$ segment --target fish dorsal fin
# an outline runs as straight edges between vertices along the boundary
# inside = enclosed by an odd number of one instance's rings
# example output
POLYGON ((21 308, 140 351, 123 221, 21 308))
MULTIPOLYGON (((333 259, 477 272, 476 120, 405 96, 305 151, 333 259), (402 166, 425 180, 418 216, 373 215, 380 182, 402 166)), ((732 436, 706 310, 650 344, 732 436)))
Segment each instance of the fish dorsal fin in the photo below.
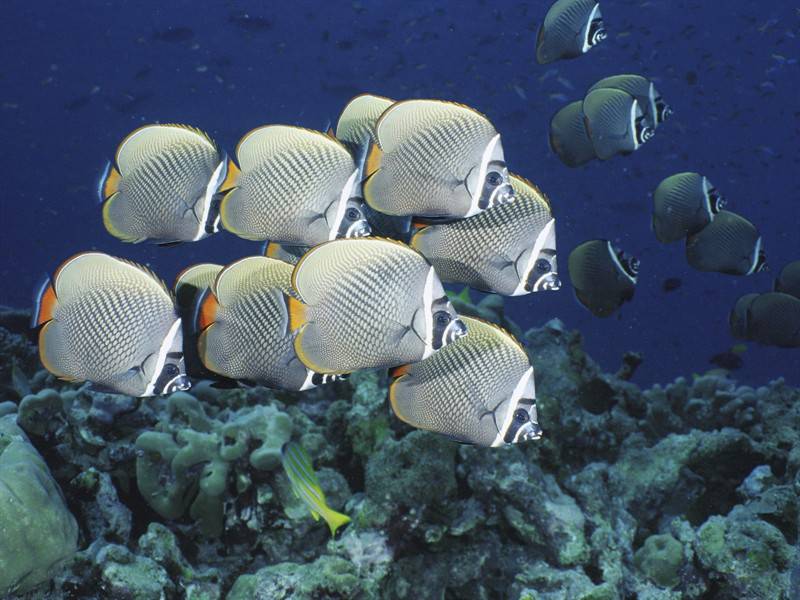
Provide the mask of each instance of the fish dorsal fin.
POLYGON ((548 211, 552 213, 552 206, 548 197, 531 181, 517 174, 510 173, 509 178, 515 193, 523 198, 532 200, 543 204, 547 207, 548 211))
POLYGON ((230 157, 228 161, 225 178, 219 187, 219 192, 224 192, 233 189, 238 183, 239 178, 242 172, 230 157))
POLYGON ((356 143, 363 143, 365 140, 358 140, 353 137, 354 132, 353 128, 355 124, 368 121, 373 127, 381 115, 394 101, 388 98, 371 94, 365 93, 356 96, 351 99, 344 108, 338 120, 336 128, 336 137, 340 139, 356 143))
POLYGON ((367 179, 372 175, 380 168, 382 159, 383 152, 376 142, 371 141, 368 146, 366 154, 364 158, 362 172, 362 178, 367 179))
POLYGON ((391 152, 417 134, 421 127, 447 117, 461 114, 465 114, 472 118, 488 121, 485 115, 474 109, 465 105, 449 101, 426 99, 397 101, 384 111, 378 120, 375 127, 377 140, 383 152, 391 152))
POLYGON ((251 130, 238 143, 236 153, 240 168, 244 171, 248 171, 258 165, 286 151, 322 144, 329 144, 338 149, 352 161, 352 156, 347 148, 339 141, 323 132, 295 126, 281 125, 268 125, 251 130))
POLYGON ((293 332, 301 328, 307 321, 307 306, 292 296, 286 295, 285 299, 289 316, 289 330, 293 332))
POLYGON ((216 277, 223 268, 222 265, 211 263, 199 263, 186 268, 177 275, 173 288, 176 295, 179 295, 182 288, 187 285, 196 288, 202 288, 211 287, 216 277))
POLYGON ((121 179, 121 175, 117 168, 109 162, 105 172, 102 177, 100 183, 100 196, 101 200, 107 200, 118 191, 121 179))
POLYGON ((518 349, 527 360, 527 353, 524 347, 519 340, 509 332, 498 324, 476 317, 461 315, 461 319, 467 327, 467 335, 469 335, 471 327, 474 330, 480 328, 503 343, 512 345, 518 349))
POLYGON ((131 172, 140 166, 148 159, 173 144, 179 142, 198 143, 207 146, 215 152, 218 151, 216 145, 207 134, 191 126, 179 124, 158 124, 142 126, 131 133, 121 142, 117 150, 115 160, 121 174, 124 175, 131 172))
POLYGON ((314 247, 305 254, 295 266, 292 275, 292 287, 299 294, 301 301, 314 306, 328 289, 325 279, 314 275, 314 271, 328 260, 340 261, 344 258, 350 263, 356 264, 366 261, 375 256, 377 245, 392 245, 396 251, 409 252, 425 261, 421 254, 404 243, 387 238, 377 237, 367 237, 363 238, 347 238, 330 241, 314 247))
POLYGON ((111 286, 122 279, 127 279, 132 276, 140 280, 142 285, 155 288, 164 293, 170 301, 174 301, 172 293, 163 281, 148 268, 137 263, 96 252, 84 252, 67 259, 57 270, 53 278, 53 284, 56 295, 61 303, 66 302, 91 287, 100 283, 111 286))
POLYGON ((257 289, 266 287, 275 289, 276 293, 284 293, 290 290, 293 265, 279 260, 263 256, 249 256, 241 259, 227 266, 218 273, 213 285, 213 290, 220 304, 224 306, 230 305, 243 295, 257 289))

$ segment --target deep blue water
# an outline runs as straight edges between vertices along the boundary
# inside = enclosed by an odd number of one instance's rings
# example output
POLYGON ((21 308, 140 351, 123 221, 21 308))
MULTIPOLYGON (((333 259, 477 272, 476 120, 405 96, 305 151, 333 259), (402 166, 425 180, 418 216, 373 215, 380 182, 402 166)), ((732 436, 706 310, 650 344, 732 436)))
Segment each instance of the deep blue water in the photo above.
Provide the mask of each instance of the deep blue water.
MULTIPOLYGON (((610 1, 602 2, 609 39, 581 58, 542 67, 534 61, 535 31, 550 2, 415 1, 347 2, 25 2, 9 0, 0 23, 0 106, 2 189, 1 211, 0 304, 27 305, 35 282, 72 253, 93 248, 147 263, 170 282, 180 268, 198 261, 226 262, 258 251, 258 246, 224 233, 195 244, 170 248, 124 245, 105 233, 95 199, 95 182, 104 163, 127 132, 146 122, 184 122, 203 128, 230 151, 243 133, 265 123, 287 123, 322 129, 355 93, 370 92, 397 98, 436 97, 464 102, 486 113, 502 134, 509 167, 537 183, 555 203, 561 271, 571 248, 588 238, 608 237, 643 261, 636 298, 615 317, 599 321, 576 303, 566 277, 562 291, 507 300, 507 311, 525 328, 556 317, 583 332, 589 352, 608 369, 616 369, 623 351, 639 350, 646 358, 635 380, 648 384, 712 368, 707 359, 734 343, 727 331, 727 314, 739 294, 767 290, 780 266, 800 256, 800 65, 790 63, 800 55, 800 13, 794 2, 610 1), (762 231, 772 271, 745 278, 694 272, 686 266, 682 245, 661 246, 650 231, 650 193, 663 177, 685 169, 705 173, 729 199, 729 207, 751 219, 762 231), (651 77, 677 114, 635 155, 572 170, 562 165, 547 147, 547 125, 553 113, 603 76, 633 71, 651 77), (669 294, 661 290, 664 279, 680 277, 683 286, 669 294)), ((780 375, 800 384, 800 351, 750 346, 737 378, 755 384, 780 375)))

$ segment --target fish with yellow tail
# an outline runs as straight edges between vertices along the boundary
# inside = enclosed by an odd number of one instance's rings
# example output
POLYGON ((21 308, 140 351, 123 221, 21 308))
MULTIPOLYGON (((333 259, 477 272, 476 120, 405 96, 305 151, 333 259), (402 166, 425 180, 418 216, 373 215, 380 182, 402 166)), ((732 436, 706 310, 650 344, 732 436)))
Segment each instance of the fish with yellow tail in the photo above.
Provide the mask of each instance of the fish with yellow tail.
POLYGON ((313 467, 310 457, 306 451, 299 443, 289 441, 282 448, 282 464, 290 482, 293 493, 304 502, 314 519, 318 521, 321 516, 328 525, 332 536, 336 536, 338 530, 351 521, 350 517, 334 510, 328 506, 326 498, 313 467))
POLYGON ((227 174, 227 158, 206 133, 186 125, 168 124, 144 126, 129 134, 118 147, 113 164, 109 163, 99 183, 99 195, 102 202, 102 217, 106 230, 120 240, 133 243, 150 241, 164 245, 200 240, 218 231, 219 218, 218 211, 219 192, 227 174))

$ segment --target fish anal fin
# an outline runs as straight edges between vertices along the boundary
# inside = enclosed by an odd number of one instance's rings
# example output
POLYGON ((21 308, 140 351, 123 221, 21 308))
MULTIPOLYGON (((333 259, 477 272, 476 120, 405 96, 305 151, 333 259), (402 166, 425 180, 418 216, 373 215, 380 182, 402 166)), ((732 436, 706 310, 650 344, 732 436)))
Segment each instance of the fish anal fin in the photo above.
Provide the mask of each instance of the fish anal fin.
POLYGON ((125 232, 114 222, 113 211, 115 203, 124 201, 122 194, 117 191, 110 195, 105 201, 102 206, 102 218, 104 226, 109 233, 116 238, 124 242, 133 243, 137 243, 141 240, 132 236, 125 232))
POLYGON ((368 206, 379 212, 381 212, 375 203, 375 193, 374 188, 376 179, 375 176, 377 171, 367 176, 362 185, 362 192, 364 199, 368 206))
POLYGON ((119 191, 119 187, 121 179, 121 175, 118 169, 112 164, 108 169, 108 171, 104 179, 101 184, 102 195, 103 199, 107 199, 119 191))
POLYGON ((268 242, 265 247, 264 256, 271 258, 278 258, 278 255, 281 248, 279 243, 274 242, 268 242))
POLYGON ((366 177, 371 175, 377 171, 380 168, 383 152, 376 142, 371 142, 368 148, 364 163, 363 176, 366 177))
POLYGON ((61 325, 55 321, 51 320, 46 323, 39 333, 39 355, 42 365, 51 373, 60 379, 67 381, 77 381, 75 378, 67 374, 63 369, 58 366, 57 361, 67 355, 64 346, 64 333, 61 329, 61 325))
POLYGON ((227 167, 226 176, 222 183, 220 184, 219 191, 226 191, 235 188, 241 175, 241 171, 237 165, 229 157, 227 167))

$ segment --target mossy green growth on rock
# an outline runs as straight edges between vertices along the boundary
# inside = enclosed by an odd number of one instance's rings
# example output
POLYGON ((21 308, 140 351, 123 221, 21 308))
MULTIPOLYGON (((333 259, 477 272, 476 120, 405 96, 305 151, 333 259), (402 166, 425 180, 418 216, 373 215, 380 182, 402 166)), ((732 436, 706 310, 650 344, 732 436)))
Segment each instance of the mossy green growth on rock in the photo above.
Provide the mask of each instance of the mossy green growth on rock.
POLYGON ((0 418, 0 595, 27 591, 48 580, 55 571, 75 553, 77 545, 78 529, 75 519, 66 507, 61 491, 51 475, 44 461, 15 422, 13 414, 0 418))
POLYGON ((679 571, 683 562, 683 545, 670 534, 651 535, 646 539, 644 544, 635 554, 634 561, 636 565, 651 581, 664 588, 672 588, 680 583, 679 571))
POLYGON ((136 467, 138 488, 145 501, 164 518, 177 519, 184 515, 188 507, 191 518, 196 519, 203 533, 216 536, 222 534, 223 506, 230 478, 234 477, 240 489, 243 482, 251 481, 249 470, 272 470, 280 465, 280 448, 291 437, 292 425, 290 417, 272 405, 247 407, 236 411, 223 410, 216 418, 208 418, 199 400, 184 392, 177 392, 167 400, 166 419, 157 424, 158 431, 143 432, 135 442, 139 453, 136 467))

